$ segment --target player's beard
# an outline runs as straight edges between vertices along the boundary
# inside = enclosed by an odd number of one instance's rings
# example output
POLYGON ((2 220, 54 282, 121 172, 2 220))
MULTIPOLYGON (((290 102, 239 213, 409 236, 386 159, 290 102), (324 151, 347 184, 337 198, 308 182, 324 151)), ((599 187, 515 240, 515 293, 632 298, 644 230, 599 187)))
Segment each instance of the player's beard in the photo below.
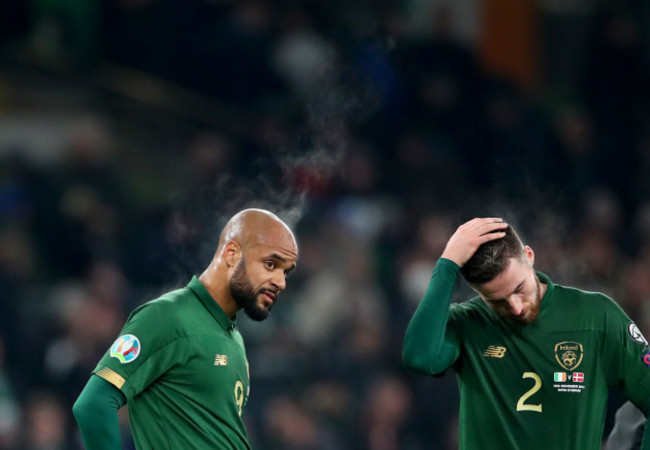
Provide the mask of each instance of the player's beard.
POLYGON ((539 314, 542 299, 541 294, 541 287, 539 279, 536 275, 535 280, 536 285, 535 292, 535 298, 536 302, 529 307, 527 315, 524 319, 519 319, 513 318, 513 320, 522 324, 530 324, 534 323, 537 319, 539 314))
POLYGON ((253 320, 258 321, 262 321, 268 317, 270 310, 263 307, 257 301, 258 296, 263 290, 255 290, 247 274, 244 257, 242 257, 233 274, 230 281, 230 291, 233 298, 239 307, 253 320))

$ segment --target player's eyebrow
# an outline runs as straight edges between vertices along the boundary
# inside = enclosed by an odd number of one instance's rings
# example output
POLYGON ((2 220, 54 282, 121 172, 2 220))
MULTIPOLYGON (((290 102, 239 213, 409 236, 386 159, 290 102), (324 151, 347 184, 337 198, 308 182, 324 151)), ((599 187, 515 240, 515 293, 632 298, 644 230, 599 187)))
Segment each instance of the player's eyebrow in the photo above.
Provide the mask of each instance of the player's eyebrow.
MULTIPOLYGON (((497 302, 501 302, 507 300, 504 298, 497 298, 493 299, 489 298, 485 298, 485 301, 490 302, 496 303, 497 302)), ((511 294, 516 292, 520 290, 523 286, 525 282, 525 280, 523 280, 517 285, 511 294)))
MULTIPOLYGON (((289 262, 286 258, 281 255, 276 253, 272 253, 265 258, 267 259, 271 259, 276 261, 284 265, 288 264, 289 262)), ((289 268, 285 270, 285 274, 289 274, 290 273, 295 269, 296 265, 294 262, 289 268)))

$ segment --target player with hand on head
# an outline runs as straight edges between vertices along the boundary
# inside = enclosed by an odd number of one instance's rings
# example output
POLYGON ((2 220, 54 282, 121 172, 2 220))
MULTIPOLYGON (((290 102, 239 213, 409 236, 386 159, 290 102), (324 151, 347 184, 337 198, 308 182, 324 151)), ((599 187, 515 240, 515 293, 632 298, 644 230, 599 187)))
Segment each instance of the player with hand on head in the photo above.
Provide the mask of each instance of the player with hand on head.
POLYGON ((271 212, 258 209, 245 209, 231 218, 222 231, 216 252, 210 264, 199 277, 194 276, 186 287, 168 293, 135 309, 129 317, 119 337, 99 362, 72 409, 88 450, 116 450, 122 448, 117 414, 120 407, 128 405, 133 437, 137 449, 189 449, 251 449, 241 414, 249 394, 249 370, 243 340, 236 328, 236 313, 242 309, 254 320, 265 320, 286 285, 286 275, 295 268, 298 255, 296 240, 290 228, 271 212))
MULTIPOLYGON (((456 372, 460 390, 459 439, 461 450, 600 450, 609 388, 618 387, 629 400, 646 413, 650 407, 650 368, 643 362, 648 345, 636 326, 613 300, 601 293, 590 292, 554 284, 544 273, 534 271, 534 251, 528 246, 524 246, 514 229, 500 218, 477 218, 460 226, 452 236, 436 265, 427 291, 409 323, 404 339, 403 362, 408 369, 427 375, 440 375, 450 368, 456 372), (450 303, 459 272, 477 293, 476 297, 462 303, 450 303)), ((646 433, 643 449, 650 450, 650 438, 646 433)))

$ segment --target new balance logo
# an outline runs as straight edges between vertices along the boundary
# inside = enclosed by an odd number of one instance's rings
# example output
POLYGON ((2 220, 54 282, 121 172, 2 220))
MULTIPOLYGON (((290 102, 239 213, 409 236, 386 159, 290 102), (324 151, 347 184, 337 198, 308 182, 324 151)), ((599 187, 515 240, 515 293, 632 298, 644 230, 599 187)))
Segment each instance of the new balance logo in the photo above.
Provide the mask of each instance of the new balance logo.
POLYGON ((497 346, 490 345, 486 350, 483 355, 483 356, 496 358, 503 358, 507 350, 505 347, 497 346))
POLYGON ((217 366, 227 366, 228 362, 227 357, 227 355, 219 354, 217 354, 214 361, 214 365, 217 366))

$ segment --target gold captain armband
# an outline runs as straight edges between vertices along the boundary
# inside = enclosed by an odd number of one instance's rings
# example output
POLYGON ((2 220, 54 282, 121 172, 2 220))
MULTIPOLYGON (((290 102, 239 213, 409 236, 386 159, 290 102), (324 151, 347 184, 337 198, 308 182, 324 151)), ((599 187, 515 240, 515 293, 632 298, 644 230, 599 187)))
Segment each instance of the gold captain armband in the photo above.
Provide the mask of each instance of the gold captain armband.
POLYGON ((112 370, 108 368, 104 368, 95 373, 119 389, 121 389, 124 384, 126 380, 121 376, 112 370))

